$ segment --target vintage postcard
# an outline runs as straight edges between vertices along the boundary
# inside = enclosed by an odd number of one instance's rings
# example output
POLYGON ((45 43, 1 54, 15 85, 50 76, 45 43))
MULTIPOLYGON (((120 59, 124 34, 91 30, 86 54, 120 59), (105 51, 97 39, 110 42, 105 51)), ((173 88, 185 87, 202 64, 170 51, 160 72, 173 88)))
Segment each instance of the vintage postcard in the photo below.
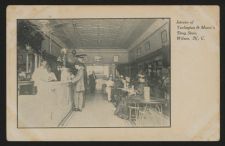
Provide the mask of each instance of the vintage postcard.
POLYGON ((179 5, 169 6, 165 5, 159 6, 81 6, 66 6, 34 5, 20 6, 12 5, 7 7, 7 15, 6 19, 7 35, 7 141, 14 141, 216 141, 220 140, 220 64, 219 7, 215 5, 209 6, 200 5, 192 6, 179 5))

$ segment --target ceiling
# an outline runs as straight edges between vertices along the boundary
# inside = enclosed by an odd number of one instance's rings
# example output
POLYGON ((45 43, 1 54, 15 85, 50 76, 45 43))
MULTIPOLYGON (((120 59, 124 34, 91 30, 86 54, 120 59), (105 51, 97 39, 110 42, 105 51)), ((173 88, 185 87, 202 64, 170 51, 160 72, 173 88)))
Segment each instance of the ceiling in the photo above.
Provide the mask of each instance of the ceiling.
POLYGON ((153 24, 156 19, 64 19, 57 19, 59 20, 53 19, 55 20, 29 20, 32 24, 36 30, 47 32, 51 32, 45 34, 51 34, 52 38, 59 40, 65 44, 68 48, 73 49, 78 49, 76 48, 83 49, 128 49, 131 44, 140 36, 153 24))

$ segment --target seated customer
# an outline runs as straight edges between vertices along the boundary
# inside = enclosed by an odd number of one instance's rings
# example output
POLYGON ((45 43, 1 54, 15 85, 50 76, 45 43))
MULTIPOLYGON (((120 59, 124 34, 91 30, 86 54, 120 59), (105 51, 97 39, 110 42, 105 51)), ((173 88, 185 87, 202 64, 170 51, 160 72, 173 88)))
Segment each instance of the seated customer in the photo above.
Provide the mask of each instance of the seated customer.
POLYGON ((141 96, 145 95, 144 94, 145 80, 144 75, 140 73, 138 75, 138 84, 136 88, 137 88, 137 94, 141 96))
POLYGON ((114 85, 112 98, 112 102, 113 102, 115 106, 117 106, 119 102, 120 98, 120 90, 121 92, 120 88, 123 88, 123 84, 120 78, 118 77, 116 77, 114 83, 115 81, 114 85))
POLYGON ((124 85, 123 84, 122 80, 120 78, 116 78, 115 83, 115 88, 123 88, 124 85))
POLYGON ((121 98, 120 102, 118 104, 118 106, 117 106, 115 111, 114 114, 123 119, 128 119, 129 118, 128 114, 129 116, 129 111, 126 100, 125 98, 121 98))
POLYGON ((170 82, 169 69, 163 69, 161 83, 161 88, 163 92, 163 97, 168 100, 169 100, 170 96, 170 82))

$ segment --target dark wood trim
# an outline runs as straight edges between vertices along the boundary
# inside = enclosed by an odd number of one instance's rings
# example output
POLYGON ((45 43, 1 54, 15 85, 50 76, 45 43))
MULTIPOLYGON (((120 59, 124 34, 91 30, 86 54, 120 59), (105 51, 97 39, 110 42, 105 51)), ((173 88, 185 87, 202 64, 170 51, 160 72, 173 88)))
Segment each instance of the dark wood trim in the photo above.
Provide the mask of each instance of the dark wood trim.
MULTIPOLYGON (((151 60, 153 60, 155 56, 162 55, 165 55, 168 49, 168 55, 170 55, 169 52, 170 49, 169 46, 164 46, 166 47, 163 47, 159 49, 149 53, 146 55, 136 59, 137 60, 131 61, 133 62, 126 63, 127 65, 131 64, 132 65, 139 64, 137 63, 143 62, 149 60, 153 59, 151 60)), ((166 58, 164 56, 162 57, 166 58)))

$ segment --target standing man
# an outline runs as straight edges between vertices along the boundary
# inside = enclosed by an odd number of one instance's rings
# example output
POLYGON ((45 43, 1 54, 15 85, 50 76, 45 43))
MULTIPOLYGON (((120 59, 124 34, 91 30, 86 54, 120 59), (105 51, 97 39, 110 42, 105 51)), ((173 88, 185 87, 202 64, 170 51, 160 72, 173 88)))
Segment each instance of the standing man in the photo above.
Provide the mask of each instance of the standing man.
POLYGON ((73 110, 78 111, 82 112, 80 111, 82 111, 84 96, 85 89, 84 84, 84 67, 81 63, 77 62, 79 63, 75 63, 75 68, 78 70, 77 73, 73 79, 72 77, 72 82, 74 85, 74 94, 73 96, 75 109, 73 110))
POLYGON ((108 101, 109 102, 111 102, 112 92, 112 88, 114 85, 114 83, 112 79, 112 77, 111 75, 106 83, 106 90, 108 101))
POLYGON ((89 80, 90 92, 93 93, 95 92, 96 84, 96 78, 94 70, 90 76, 89 74, 89 80))

